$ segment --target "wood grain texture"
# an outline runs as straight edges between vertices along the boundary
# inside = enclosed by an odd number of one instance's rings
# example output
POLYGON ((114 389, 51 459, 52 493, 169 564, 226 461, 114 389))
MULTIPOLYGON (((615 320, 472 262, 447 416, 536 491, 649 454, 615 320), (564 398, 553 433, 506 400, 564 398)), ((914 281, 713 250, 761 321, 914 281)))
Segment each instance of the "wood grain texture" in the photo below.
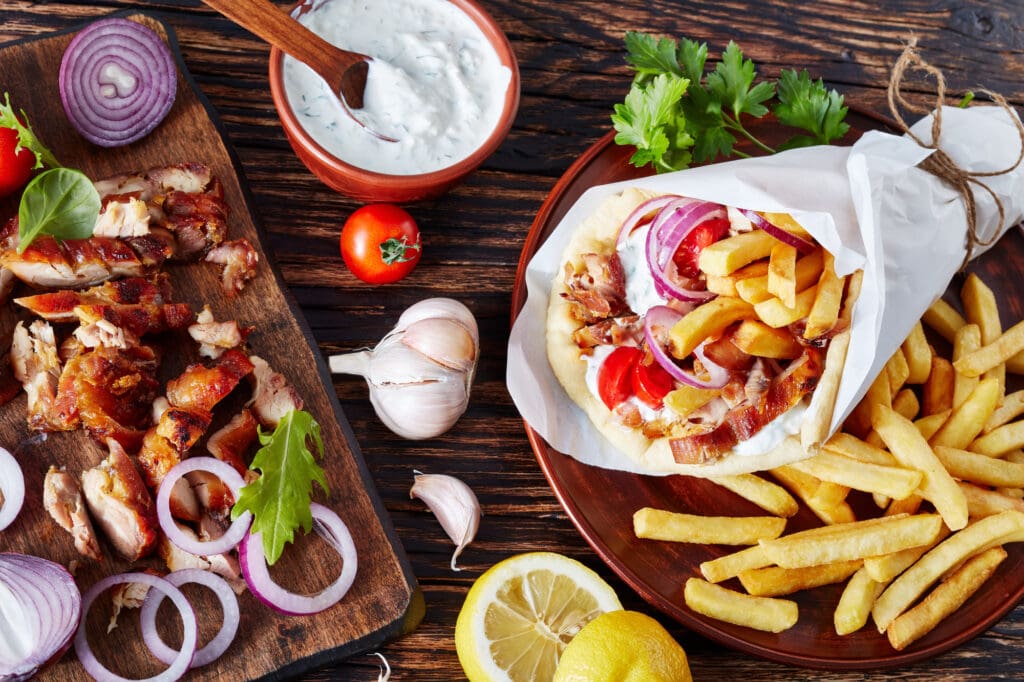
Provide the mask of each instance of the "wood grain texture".
MULTIPOLYGON (((773 2, 713 0, 481 0, 510 37, 522 73, 522 98, 518 118, 505 144, 464 184, 443 198, 410 207, 424 231, 425 251, 417 270, 399 284, 376 288, 363 285, 346 272, 336 250, 339 227, 357 204, 325 188, 301 164, 288 147, 273 107, 267 83, 267 46, 194 0, 145 2, 177 31, 186 63, 224 122, 253 194, 253 209, 266 230, 265 250, 280 266, 289 291, 304 312, 323 355, 373 344, 390 328, 404 307, 428 295, 449 295, 468 303, 480 321, 483 355, 469 410, 452 431, 437 439, 412 444, 390 434, 373 415, 361 380, 337 376, 333 384, 380 494, 411 561, 426 600, 426 615, 417 630, 380 648, 393 667, 392 680, 436 682, 464 679, 452 642, 455 620, 468 586, 486 568, 517 551, 556 550, 583 561, 609 579, 627 607, 658 615, 598 560, 559 506, 534 458, 504 384, 510 298, 519 253, 532 220, 552 186, 569 165, 608 129, 610 108, 628 91, 629 73, 623 61, 622 36, 628 28, 706 39, 715 55, 734 38, 768 75, 786 66, 805 67, 867 110, 884 111, 884 80, 906 34, 916 32, 927 57, 944 70, 954 90, 985 85, 1024 106, 1024 8, 1018 0, 789 0, 773 2), (450 543, 423 504, 407 497, 414 469, 460 476, 474 488, 486 512, 477 539, 461 556, 462 573, 449 571, 450 543)), ((717 645, 661 618, 688 652, 695 680, 764 679, 792 680, 985 679, 1017 677, 1023 661, 1024 609, 1019 607, 984 635, 940 657, 897 670, 874 673, 825 673, 768 663, 717 645)), ((0 8, 0 41, 39 34, 140 3, 6 1, 0 8)), ((319 669, 305 679, 366 681, 377 678, 377 659, 359 654, 342 665, 319 669)))

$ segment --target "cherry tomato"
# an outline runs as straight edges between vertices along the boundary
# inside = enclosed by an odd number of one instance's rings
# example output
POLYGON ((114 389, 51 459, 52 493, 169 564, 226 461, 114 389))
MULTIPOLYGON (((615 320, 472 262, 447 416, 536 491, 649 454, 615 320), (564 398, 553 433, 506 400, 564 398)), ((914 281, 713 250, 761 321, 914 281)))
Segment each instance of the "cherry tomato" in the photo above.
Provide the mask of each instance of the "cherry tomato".
POLYGON ((348 218, 341 232, 340 243, 341 254, 349 270, 362 281, 373 284, 382 284, 398 281, 414 269, 421 256, 421 242, 420 233, 415 221, 409 213, 397 206, 389 204, 371 204, 358 209, 348 218))
POLYGON ((4 197, 21 189, 28 182, 36 161, 35 153, 24 147, 16 153, 15 151, 18 145, 18 134, 13 128, 0 127, 0 197, 4 197))
POLYGON ((647 366, 642 362, 638 362, 634 367, 632 379, 632 387, 634 392, 641 401, 653 408, 657 409, 662 406, 664 397, 674 388, 675 384, 670 374, 660 365, 656 361, 647 366))
POLYGON ((642 355, 641 351, 635 347, 622 346, 617 348, 609 354, 599 368, 597 378, 598 393, 601 400, 609 409, 613 409, 633 395, 633 368, 639 361, 642 355))
POLYGON ((730 223, 728 219, 712 219, 700 224, 686 236, 674 255, 673 259, 679 272, 686 277, 693 278, 698 276, 698 261, 700 253, 704 248, 724 237, 730 228, 730 223))

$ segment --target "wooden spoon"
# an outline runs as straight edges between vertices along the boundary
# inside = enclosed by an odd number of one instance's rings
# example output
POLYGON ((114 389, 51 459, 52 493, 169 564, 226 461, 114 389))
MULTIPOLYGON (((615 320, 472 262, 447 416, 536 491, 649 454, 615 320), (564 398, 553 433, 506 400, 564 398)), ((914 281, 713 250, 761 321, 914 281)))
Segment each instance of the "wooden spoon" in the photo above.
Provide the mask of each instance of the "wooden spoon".
POLYGON ((367 131, 381 139, 392 142, 396 140, 371 130, 355 117, 351 110, 363 108, 366 82, 371 57, 360 53, 340 49, 323 39, 267 0, 203 0, 206 4, 241 26, 308 66, 326 81, 332 93, 339 96, 339 100, 348 115, 367 131))

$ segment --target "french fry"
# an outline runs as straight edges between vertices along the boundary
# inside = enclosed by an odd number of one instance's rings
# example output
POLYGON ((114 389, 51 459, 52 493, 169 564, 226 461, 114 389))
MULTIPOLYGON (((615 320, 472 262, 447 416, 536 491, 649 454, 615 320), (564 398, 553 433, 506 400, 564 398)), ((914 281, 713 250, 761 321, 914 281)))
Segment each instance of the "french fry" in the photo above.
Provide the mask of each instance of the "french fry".
POLYGON ((926 381, 931 370, 931 360, 932 352, 925 335, 920 320, 914 326, 901 348, 907 362, 909 373, 906 382, 912 384, 922 384, 926 381))
MULTIPOLYGON (((966 319, 971 323, 978 325, 981 331, 981 344, 989 344, 996 340, 1002 333, 1002 327, 994 293, 975 273, 969 273, 961 290, 961 300, 964 306, 966 319)), ((1001 388, 1005 389, 1005 380, 1006 368, 1003 362, 984 373, 983 377, 997 379, 1001 388)))
POLYGON ((719 337, 728 326, 741 319, 751 319, 755 316, 754 309, 747 303, 739 299, 724 297, 718 297, 700 306, 674 324, 669 334, 672 353, 678 358, 685 358, 702 342, 709 337, 719 337))
POLYGON ((765 555, 762 549, 758 544, 744 549, 700 564, 700 570, 705 579, 710 582, 717 583, 737 576, 744 571, 768 566, 772 563, 765 555))
POLYGON ((822 527, 770 539, 764 539, 759 542, 767 557, 780 567, 793 569, 859 559, 886 554, 932 542, 938 535, 942 526, 942 518, 936 514, 920 514, 911 516, 893 516, 822 527))
MULTIPOLYGON (((824 408, 811 416, 804 419, 800 435, 801 445, 806 452, 817 452, 821 445, 830 432, 832 411, 837 397, 850 340, 851 333, 848 327, 833 338, 826 353, 825 368, 816 388, 815 397, 824 408)), ((859 278, 851 277, 851 281, 859 278)))
POLYGON ((668 408, 679 415, 684 416, 701 407, 720 395, 721 391, 717 389, 703 389, 687 385, 682 385, 668 393, 663 400, 663 404, 668 408))
POLYGON ((1024 322, 1019 322, 990 343, 962 356, 954 361, 954 368, 960 373, 966 376, 979 376, 1011 358, 1024 350, 1024 322))
POLYGON ((874 580, 886 585, 915 562, 929 550, 950 535, 950 530, 943 525, 938 535, 929 543, 880 556, 864 558, 864 568, 874 580))
POLYGON ((903 499, 894 499, 888 505, 884 514, 886 516, 892 516, 902 514, 916 514, 923 500, 919 495, 915 494, 903 499))
POLYGON ((737 283, 742 280, 751 278, 766 277, 768 272, 768 262, 761 259, 735 271, 729 275, 724 276, 706 275, 707 289, 723 295, 738 297, 737 283))
POLYGON ((905 468, 920 470, 924 476, 919 489, 919 494, 932 503, 950 529, 957 530, 965 527, 968 519, 966 500, 953 479, 937 458, 931 448, 912 423, 891 409, 881 405, 875 409, 873 425, 891 452, 905 468))
POLYGON ((740 572, 738 579, 749 594, 764 597, 782 596, 803 590, 844 581, 863 565, 861 559, 793 569, 772 566, 740 572))
POLYGON ((989 378, 979 382, 962 403, 955 407, 947 420, 928 441, 934 446, 943 446, 959 448, 965 448, 975 440, 994 411, 1003 392, 997 378, 989 378))
POLYGON ((914 425, 926 440, 931 439, 947 420, 952 412, 952 409, 918 418, 914 421, 914 425))
POLYGON ((707 274, 722 276, 728 275, 743 266, 770 255, 772 248, 779 242, 769 234, 761 230, 754 230, 720 240, 702 249, 699 256, 698 263, 700 270, 707 274))
MULTIPOLYGON (((814 494, 808 501, 808 505, 813 509, 831 509, 845 503, 847 497, 850 491, 849 487, 834 482, 821 480, 820 484, 814 494)), ((793 467, 799 470, 801 468, 794 463, 793 467)))
POLYGON ((1024 486, 1024 465, 970 452, 965 450, 940 446, 935 446, 934 451, 938 459, 952 476, 961 480, 994 487, 1019 488, 1024 486))
POLYGON ((705 277, 705 283, 707 290, 721 296, 738 297, 738 293, 736 289, 736 280, 729 276, 718 276, 710 275, 705 277))
POLYGON ((827 524, 845 523, 856 519, 851 507, 845 502, 833 507, 828 507, 812 504, 821 481, 790 466, 784 465, 771 470, 770 473, 795 495, 806 503, 820 520, 827 524))
POLYGON ((779 298, 786 307, 794 308, 796 304, 796 273, 797 251, 795 247, 779 241, 772 248, 769 259, 768 284, 768 292, 779 298))
POLYGON ((797 501, 782 487, 765 479, 753 474, 740 474, 710 478, 713 482, 731 491, 767 511, 779 517, 789 518, 796 514, 799 508, 797 501))
POLYGON ((880 632, 884 632, 891 622, 902 613, 926 590, 948 570, 991 544, 1009 541, 1024 534, 1024 512, 1006 511, 977 521, 959 532, 955 533, 932 549, 891 583, 876 601, 871 613, 880 632))
POLYGON ((792 463, 790 466, 816 477, 823 481, 829 481, 846 487, 871 493, 878 493, 889 498, 902 499, 912 494, 921 483, 923 475, 918 471, 892 466, 864 462, 825 450, 817 455, 808 459, 792 463))
POLYGON ((892 397, 889 388, 888 376, 883 370, 873 381, 865 395, 852 412, 847 423, 853 421, 852 428, 847 429, 856 432, 862 432, 856 434, 867 438, 871 427, 872 416, 875 405, 883 405, 891 408, 892 397))
POLYGON ((922 321, 935 331, 947 341, 952 343, 957 330, 967 324, 963 316, 944 300, 938 298, 928 309, 922 317, 922 321))
POLYGON ((972 518, 982 518, 1010 510, 1024 512, 1024 500, 1006 495, 999 492, 987 489, 968 482, 960 481, 959 485, 967 500, 969 513, 972 518))
POLYGON ((758 320, 742 320, 730 334, 730 339, 735 346, 749 355, 777 359, 795 359, 802 354, 803 348, 787 330, 773 328, 758 320))
POLYGON ((754 311, 759 319, 771 327, 778 328, 786 326, 806 317, 810 312, 816 296, 817 287, 812 287, 797 294, 794 307, 788 307, 779 299, 774 297, 754 305, 754 311))
POLYGON ((874 601, 884 588, 884 583, 874 580, 863 567, 855 572, 844 589, 834 613, 834 624, 837 634, 844 635, 860 630, 867 622, 874 601))
POLYGON ((633 518, 635 534, 638 538, 690 543, 737 545, 754 545, 761 539, 776 537, 782 533, 786 524, 786 519, 770 516, 744 517, 714 517, 686 514, 645 507, 635 512, 633 518))
POLYGON ((885 369, 890 385, 890 394, 895 396, 907 381, 909 374, 909 366, 905 357, 901 349, 898 349, 890 358, 886 364, 885 369))
POLYGON ((804 334, 804 339, 817 339, 830 331, 837 325, 842 300, 845 278, 837 276, 834 269, 834 259, 830 252, 825 251, 822 274, 819 280, 814 301, 810 311, 807 316, 804 334))
POLYGON ((897 650, 901 650, 927 633, 960 607, 995 571, 998 566, 1008 555, 1002 547, 994 547, 971 558, 944 582, 938 586, 918 605, 894 619, 886 629, 886 634, 891 645, 897 650))
POLYGON ((793 626, 798 620, 798 606, 794 601, 751 596, 709 583, 698 578, 688 578, 684 588, 684 601, 691 610, 706 616, 734 624, 759 630, 776 633, 786 630, 793 626))
MULTIPOLYGON (((764 261, 758 261, 733 273, 730 277, 737 278, 735 286, 739 297, 752 304, 761 302, 772 297, 768 289, 768 263, 764 261), (741 277, 741 273, 753 270, 759 266, 763 266, 764 271, 749 277, 741 277)), ((796 291, 801 292, 817 282, 820 277, 823 262, 822 249, 817 249, 811 253, 802 257, 797 261, 795 271, 796 291)))
POLYGON ((893 398, 893 402, 892 406, 894 410, 906 418, 911 420, 915 419, 920 410, 920 405, 917 397, 914 391, 909 388, 902 388, 893 398))
POLYGON ((789 214, 785 213, 767 212, 763 212, 762 215, 766 220, 781 230, 788 232, 806 241, 812 241, 813 237, 789 214))
POLYGON ((922 390, 922 415, 926 416, 951 410, 953 406, 953 397, 956 374, 950 361, 934 354, 931 361, 931 370, 922 390))
POLYGON ((959 407, 979 382, 978 375, 970 376, 956 369, 956 360, 980 348, 981 344, 980 328, 973 324, 968 324, 958 330, 954 338, 952 359, 953 359, 954 373, 953 408, 959 407))
POLYGON ((1004 396, 1001 403, 992 414, 982 430, 982 434, 986 434, 999 427, 1024 414, 1024 389, 1004 396))
POLYGON ((853 435, 840 431, 833 435, 831 439, 824 445, 825 449, 837 454, 863 462, 883 466, 898 466, 897 460, 888 452, 876 446, 869 444, 853 435))
POLYGON ((1017 421, 1003 425, 976 439, 968 446, 967 450, 992 457, 999 457, 1024 446, 1024 421, 1017 421))

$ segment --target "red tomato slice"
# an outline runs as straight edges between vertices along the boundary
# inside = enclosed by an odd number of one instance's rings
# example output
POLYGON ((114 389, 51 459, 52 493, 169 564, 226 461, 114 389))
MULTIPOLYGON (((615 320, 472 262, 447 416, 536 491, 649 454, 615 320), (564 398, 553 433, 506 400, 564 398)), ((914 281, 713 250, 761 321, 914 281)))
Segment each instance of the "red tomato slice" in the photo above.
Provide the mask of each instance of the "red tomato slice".
POLYGON ((698 262, 700 253, 704 248, 721 239, 727 234, 731 225, 728 219, 721 218, 706 221, 695 228, 687 235, 674 255, 673 259, 680 274, 689 278, 695 278, 699 275, 698 262))
POLYGON ((653 408, 657 409, 662 406, 664 397, 674 388, 675 382, 669 373, 660 365, 656 362, 646 365, 638 361, 634 369, 632 380, 634 392, 641 401, 653 408))
POLYGON ((622 346, 612 351, 600 366, 597 376, 598 395, 610 411, 633 395, 633 385, 632 376, 634 366, 638 364, 642 354, 638 348, 622 346))

